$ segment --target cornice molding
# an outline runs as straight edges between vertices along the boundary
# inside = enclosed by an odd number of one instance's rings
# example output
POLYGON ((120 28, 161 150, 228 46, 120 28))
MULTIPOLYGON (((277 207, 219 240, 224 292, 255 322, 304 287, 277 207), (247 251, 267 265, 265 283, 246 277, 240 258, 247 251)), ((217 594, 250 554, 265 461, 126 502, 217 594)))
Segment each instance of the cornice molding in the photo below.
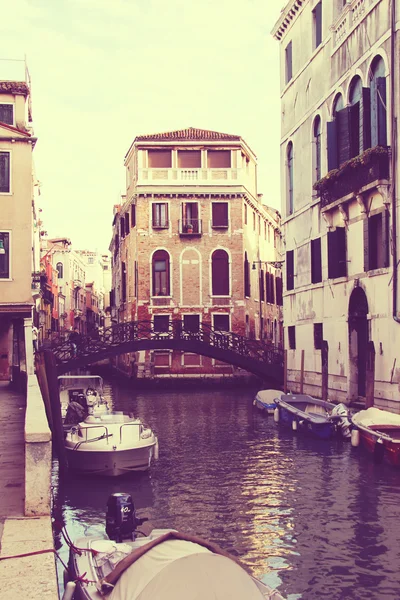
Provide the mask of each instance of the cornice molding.
POLYGON ((285 34, 292 24, 308 0, 291 0, 282 10, 281 15, 279 19, 275 25, 271 33, 276 40, 281 41, 285 34))

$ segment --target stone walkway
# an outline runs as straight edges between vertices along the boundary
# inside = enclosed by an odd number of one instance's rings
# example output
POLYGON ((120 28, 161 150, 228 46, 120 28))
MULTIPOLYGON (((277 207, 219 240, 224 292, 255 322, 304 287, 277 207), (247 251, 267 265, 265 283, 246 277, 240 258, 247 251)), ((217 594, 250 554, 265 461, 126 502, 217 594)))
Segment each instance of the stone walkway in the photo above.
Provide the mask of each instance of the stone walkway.
POLYGON ((8 382, 0 382, 0 545, 2 527, 6 517, 20 517, 24 515, 24 505, 25 453, 24 432, 25 410, 26 403, 24 394, 13 389, 8 382))

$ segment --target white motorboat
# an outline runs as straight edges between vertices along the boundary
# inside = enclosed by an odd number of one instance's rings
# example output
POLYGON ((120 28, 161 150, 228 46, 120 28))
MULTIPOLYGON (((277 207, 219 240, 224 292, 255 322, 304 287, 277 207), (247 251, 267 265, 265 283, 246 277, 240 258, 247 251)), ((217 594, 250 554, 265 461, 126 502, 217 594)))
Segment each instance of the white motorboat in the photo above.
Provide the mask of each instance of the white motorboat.
POLYGON ((215 545, 194 536, 180 533, 174 530, 154 529, 147 536, 137 529, 146 519, 137 519, 131 496, 120 493, 111 495, 107 504, 106 535, 88 536, 76 540, 70 546, 70 558, 64 580, 65 588, 63 600, 100 600, 106 596, 110 600, 194 600, 211 598, 219 600, 284 600, 279 593, 249 574, 237 561, 215 545), (142 537, 137 537, 137 533, 142 533, 142 537))
POLYGON ((67 431, 65 443, 68 465, 70 469, 90 474, 96 474, 108 476, 116 476, 135 471, 144 471, 150 468, 152 458, 158 458, 158 440, 153 431, 144 425, 141 420, 120 412, 111 412, 103 414, 89 414, 84 420, 73 426, 67 431))
POLYGON ((104 398, 103 378, 97 375, 67 375, 58 377, 62 417, 65 425, 72 425, 78 423, 83 416, 89 414, 89 408, 91 408, 91 413, 96 415, 107 413, 109 409, 108 404, 104 398))
POLYGON ((276 407, 277 406, 275 401, 277 397, 280 397, 283 393, 282 391, 271 389, 266 389, 258 391, 253 401, 253 405, 262 411, 266 411, 268 415, 269 414, 273 414, 276 407))

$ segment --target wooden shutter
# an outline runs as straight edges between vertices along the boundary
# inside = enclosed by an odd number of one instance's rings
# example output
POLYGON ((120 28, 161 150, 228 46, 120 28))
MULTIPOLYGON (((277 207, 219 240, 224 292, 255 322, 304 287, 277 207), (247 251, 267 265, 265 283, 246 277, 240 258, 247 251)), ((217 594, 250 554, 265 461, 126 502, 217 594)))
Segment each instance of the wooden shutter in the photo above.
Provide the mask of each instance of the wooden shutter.
POLYGON ((10 152, 0 152, 0 192, 6 193, 10 192, 10 152))
POLYGON ((11 125, 13 125, 13 105, 7 104, 0 104, 0 122, 5 123, 11 125))
POLYGON ((338 277, 347 276, 347 260, 346 237, 346 231, 345 227, 337 227, 336 230, 337 241, 338 259, 338 277))
POLYGON ((339 167, 345 162, 351 158, 351 122, 350 111, 351 107, 346 107, 336 113, 337 129, 338 162, 339 167))
POLYGON ((360 132, 361 124, 360 103, 356 102, 355 104, 349 107, 350 119, 350 157, 354 157, 360 155, 360 132))
POLYGON ((334 231, 328 231, 327 237, 328 245, 328 278, 332 279, 337 277, 338 253, 337 248, 337 239, 336 230, 334 231))
POLYGON ((313 10, 315 22, 315 48, 316 48, 321 44, 322 40, 322 1, 315 6, 314 12, 313 10))
POLYGON ((125 220, 123 216, 120 221, 120 234, 122 240, 125 236, 125 220))
POLYGON ((131 226, 133 229, 136 225, 136 206, 132 204, 131 207, 131 226))
POLYGON ((371 105, 370 88, 362 88, 362 93, 360 103, 360 153, 371 147, 371 105))
POLYGON ((369 271, 370 266, 369 255, 369 220, 366 216, 363 221, 363 230, 364 252, 364 270, 365 272, 369 271))
POLYGON ((328 171, 338 168, 338 157, 337 134, 337 126, 336 121, 332 121, 327 123, 327 139, 328 167, 328 171))
POLYGON ((376 81, 377 81, 377 114, 378 136, 378 145, 383 146, 387 146, 387 121, 386 98, 386 77, 378 77, 376 81))
POLYGON ((390 238, 389 235, 389 211, 385 209, 382 215, 382 239, 383 261, 383 267, 389 267, 389 242, 390 238))
POLYGON ((125 215, 125 230, 127 236, 129 234, 130 226, 129 215, 128 211, 125 215))
POLYGON ((275 302, 275 278, 273 274, 272 273, 270 277, 271 289, 271 303, 274 304, 275 302))
POLYGON ((290 41, 285 50, 286 73, 286 83, 288 83, 292 78, 293 71, 292 66, 292 42, 290 41))
POLYGON ((322 268, 321 245, 321 238, 317 238, 311 241, 311 279, 312 283, 318 283, 322 281, 322 268))
POLYGON ((293 290, 294 288, 294 252, 295 251, 291 250, 286 252, 286 289, 289 290, 293 290))

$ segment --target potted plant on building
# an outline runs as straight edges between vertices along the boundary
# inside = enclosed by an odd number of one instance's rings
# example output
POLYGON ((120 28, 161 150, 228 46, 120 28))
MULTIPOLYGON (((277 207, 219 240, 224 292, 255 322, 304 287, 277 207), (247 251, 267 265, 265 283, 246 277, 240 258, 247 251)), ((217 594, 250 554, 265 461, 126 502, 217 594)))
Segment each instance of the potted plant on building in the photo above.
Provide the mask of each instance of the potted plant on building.
POLYGON ((190 223, 188 223, 187 228, 187 232, 188 234, 192 234, 193 232, 193 225, 190 223))

